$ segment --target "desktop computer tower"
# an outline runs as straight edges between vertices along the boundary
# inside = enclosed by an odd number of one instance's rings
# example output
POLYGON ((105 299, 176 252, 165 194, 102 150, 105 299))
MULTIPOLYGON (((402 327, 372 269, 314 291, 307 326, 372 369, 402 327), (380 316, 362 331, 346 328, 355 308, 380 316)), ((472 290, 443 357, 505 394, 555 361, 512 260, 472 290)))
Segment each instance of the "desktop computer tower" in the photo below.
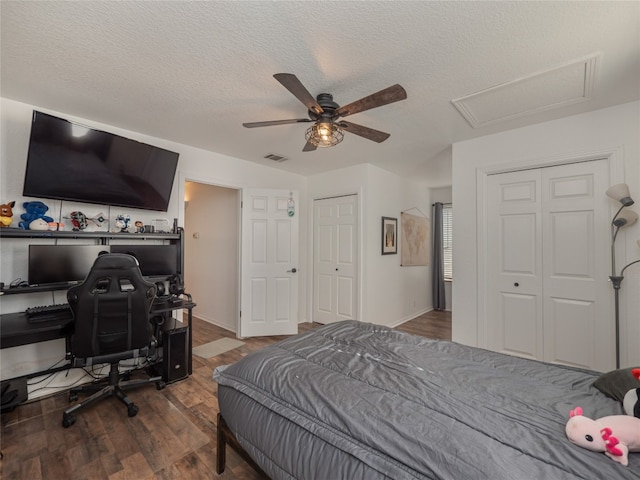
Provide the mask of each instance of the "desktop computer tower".
POLYGON ((188 326, 170 330, 163 332, 163 380, 167 383, 171 383, 186 378, 188 374, 188 326))

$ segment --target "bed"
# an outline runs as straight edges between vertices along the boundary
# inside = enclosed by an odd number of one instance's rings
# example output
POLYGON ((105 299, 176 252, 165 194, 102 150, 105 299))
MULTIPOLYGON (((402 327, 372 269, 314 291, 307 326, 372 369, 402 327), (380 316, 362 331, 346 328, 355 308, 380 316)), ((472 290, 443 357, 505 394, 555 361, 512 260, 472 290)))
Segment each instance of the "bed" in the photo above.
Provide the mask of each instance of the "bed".
POLYGON ((597 373, 509 356, 450 342, 426 339, 385 327, 354 321, 348 321, 327 325, 254 352, 233 365, 219 367, 214 375, 218 383, 219 414, 218 473, 224 470, 224 448, 227 443, 241 452, 249 462, 272 479, 367 479, 494 479, 640 479, 640 454, 631 454, 627 468, 600 454, 572 445, 564 435, 570 409, 580 405, 589 418, 623 413, 621 405, 592 386, 597 373))

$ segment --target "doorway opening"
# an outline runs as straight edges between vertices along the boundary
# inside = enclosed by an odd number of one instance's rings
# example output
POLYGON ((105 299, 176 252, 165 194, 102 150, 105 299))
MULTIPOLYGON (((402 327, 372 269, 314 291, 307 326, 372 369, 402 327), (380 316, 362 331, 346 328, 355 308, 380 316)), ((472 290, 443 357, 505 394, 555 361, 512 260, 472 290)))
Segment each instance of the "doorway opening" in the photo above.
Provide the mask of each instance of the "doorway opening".
POLYGON ((185 211, 184 216, 185 242, 185 254, 184 258, 185 284, 198 305, 198 318, 237 333, 238 329, 240 291, 239 287, 240 275, 240 246, 241 191, 237 189, 192 181, 185 181, 184 186, 185 211))

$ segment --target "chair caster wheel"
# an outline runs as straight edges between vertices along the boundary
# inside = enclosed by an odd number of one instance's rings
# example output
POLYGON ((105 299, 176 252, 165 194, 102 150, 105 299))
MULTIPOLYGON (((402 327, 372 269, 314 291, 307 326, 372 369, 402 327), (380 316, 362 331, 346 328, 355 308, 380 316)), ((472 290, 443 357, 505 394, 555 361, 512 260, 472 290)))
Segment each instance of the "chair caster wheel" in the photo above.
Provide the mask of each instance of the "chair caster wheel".
POLYGON ((137 406, 135 404, 131 404, 127 406, 128 416, 130 417, 135 417, 139 410, 137 406))
POLYGON ((78 398, 78 393, 74 392, 70 392, 69 395, 69 402, 73 402, 77 400, 78 398))
POLYGON ((72 414, 63 414, 62 427, 67 428, 71 426, 75 423, 76 419, 74 415, 72 414))
POLYGON ((156 383, 156 389, 158 390, 162 390, 166 387, 166 383, 163 381, 161 381, 156 383))

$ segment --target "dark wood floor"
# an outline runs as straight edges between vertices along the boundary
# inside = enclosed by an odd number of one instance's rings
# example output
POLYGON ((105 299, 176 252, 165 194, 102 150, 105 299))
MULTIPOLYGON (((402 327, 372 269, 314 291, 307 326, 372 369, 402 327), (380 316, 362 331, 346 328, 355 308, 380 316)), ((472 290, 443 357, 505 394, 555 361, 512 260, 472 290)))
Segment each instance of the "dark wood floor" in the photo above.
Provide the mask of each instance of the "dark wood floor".
MULTIPOLYGON (((79 413, 75 425, 67 429, 61 427, 62 411, 69 405, 66 392, 19 406, 14 411, 1 415, 0 446, 4 457, 0 462, 0 479, 12 480, 69 479, 87 480, 92 479, 109 480, 222 479, 235 480, 258 479, 257 475, 235 452, 228 450, 226 471, 219 476, 215 473, 216 417, 218 412, 217 385, 211 378, 215 366, 233 363, 249 353, 280 340, 285 337, 258 337, 244 340, 243 346, 209 359, 193 356, 193 375, 160 391, 151 386, 131 391, 130 397, 140 409, 136 417, 129 418, 124 405, 114 398, 107 399, 79 413)), ((429 312, 398 327, 402 331, 431 338, 451 340, 451 312, 429 312)), ((194 318, 193 341, 195 346, 223 337, 236 337, 231 332, 194 318)), ((300 332, 316 328, 319 324, 300 324, 300 332)))

